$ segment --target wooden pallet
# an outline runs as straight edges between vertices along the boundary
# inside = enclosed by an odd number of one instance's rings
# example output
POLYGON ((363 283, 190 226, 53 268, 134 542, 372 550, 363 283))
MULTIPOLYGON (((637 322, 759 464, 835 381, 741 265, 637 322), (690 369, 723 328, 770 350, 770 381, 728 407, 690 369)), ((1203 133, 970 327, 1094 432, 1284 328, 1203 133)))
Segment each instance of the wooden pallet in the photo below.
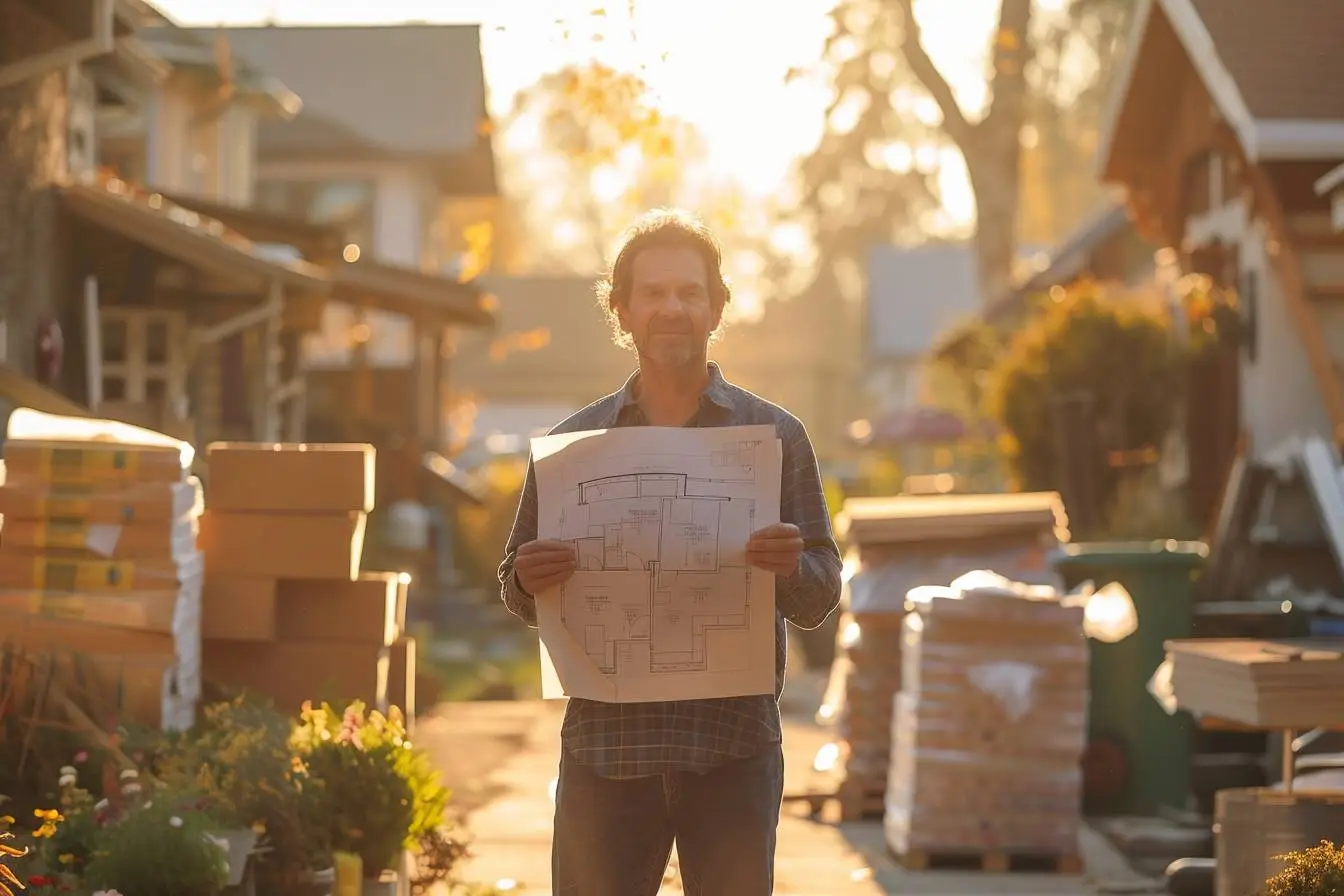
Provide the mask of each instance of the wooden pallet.
POLYGON ((881 819, 885 811, 885 787, 877 785, 865 785, 859 782, 850 780, 843 783, 836 796, 840 804, 842 820, 847 822, 876 819, 881 819))
POLYGON ((892 850, 893 857, 905 868, 911 871, 942 870, 959 870, 995 873, 1040 873, 1073 875, 1082 873, 1083 863, 1078 854, 1053 854, 1023 853, 998 850, 911 850, 902 855, 892 850))

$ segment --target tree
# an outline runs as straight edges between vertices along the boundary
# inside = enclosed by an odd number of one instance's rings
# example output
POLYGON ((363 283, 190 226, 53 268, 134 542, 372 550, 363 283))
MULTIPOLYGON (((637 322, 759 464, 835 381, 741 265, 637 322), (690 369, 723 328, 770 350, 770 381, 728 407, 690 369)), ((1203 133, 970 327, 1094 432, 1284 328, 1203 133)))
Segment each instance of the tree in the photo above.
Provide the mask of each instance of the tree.
MULTIPOLYGON (((1081 399, 1089 405, 1096 428, 1097 445, 1104 455, 1160 449, 1180 410, 1185 355, 1172 337, 1169 317, 1161 307, 1134 297, 1113 299, 1090 284, 1083 284, 1052 299, 1041 314, 1016 333, 990 373, 985 391, 988 413, 1003 432, 1007 457, 1023 490, 1057 490, 1064 459, 1060 456, 1053 408, 1056 401, 1081 399)), ((1109 507, 1117 483, 1113 474, 1100 483, 1100 508, 1109 507)))
POLYGON ((504 127, 503 167, 507 190, 520 204, 536 267, 589 273, 603 267, 610 243, 637 210, 676 203, 686 190, 689 169, 704 156, 703 142, 693 125, 661 113, 652 99, 648 86, 639 75, 592 60, 549 73, 518 95, 504 127))
POLYGON ((919 237, 929 228, 929 213, 940 204, 933 178, 939 172, 938 147, 953 146, 963 157, 978 209, 974 236, 984 296, 991 300, 1008 283, 1016 250, 1023 203, 1023 144, 1066 136, 1076 145, 1075 164, 1088 161, 1087 134, 1095 129, 1096 87, 1108 79, 1131 0, 1074 0, 1063 17, 1052 21, 1039 18, 1031 0, 1002 0, 987 57, 990 101, 978 118, 960 106, 951 85, 925 47, 914 0, 838 0, 832 12, 833 30, 823 51, 835 100, 827 111, 827 133, 802 167, 804 201, 826 258, 851 259, 874 241, 919 237), (1092 120, 1064 127, 1064 111, 1080 104, 1092 120))

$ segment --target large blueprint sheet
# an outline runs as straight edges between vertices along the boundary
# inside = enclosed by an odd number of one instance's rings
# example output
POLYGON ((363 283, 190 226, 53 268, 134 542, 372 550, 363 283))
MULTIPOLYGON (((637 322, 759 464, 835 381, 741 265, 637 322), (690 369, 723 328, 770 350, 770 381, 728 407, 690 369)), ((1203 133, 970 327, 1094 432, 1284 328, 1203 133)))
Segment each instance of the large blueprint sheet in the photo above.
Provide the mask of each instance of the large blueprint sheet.
POLYGON ((745 564, 745 547, 751 533, 780 520, 781 448, 773 425, 714 428, 634 427, 547 436, 531 440, 538 497, 538 538, 568 541, 578 554, 578 570, 567 583, 537 596, 545 698, 578 697, 612 703, 694 699, 773 693, 775 672, 774 576, 745 564))

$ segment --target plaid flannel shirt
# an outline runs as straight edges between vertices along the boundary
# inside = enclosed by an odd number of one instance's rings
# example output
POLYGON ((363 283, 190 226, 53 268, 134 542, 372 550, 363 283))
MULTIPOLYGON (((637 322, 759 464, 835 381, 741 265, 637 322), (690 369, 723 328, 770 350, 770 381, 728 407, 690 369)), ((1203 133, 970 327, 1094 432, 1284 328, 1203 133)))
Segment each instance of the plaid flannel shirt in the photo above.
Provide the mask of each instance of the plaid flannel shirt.
MULTIPOLYGON (((806 545, 796 575, 776 578, 776 670, 774 695, 666 702, 612 704, 571 698, 562 728, 562 746, 570 756, 607 778, 634 778, 674 771, 705 771, 730 761, 754 756, 763 746, 782 739, 778 701, 784 685, 787 642, 785 619, 803 628, 817 628, 838 605, 841 587, 841 559, 833 537, 815 454, 802 422, 781 408, 726 381, 715 363, 710 365, 710 381, 690 426, 775 425, 782 443, 781 521, 798 526, 806 545)), ((516 581, 514 563, 518 547, 537 538, 537 495, 531 462, 504 560, 499 569, 502 597, 509 610, 533 627, 537 625, 535 601, 516 581)), ((550 432, 559 433, 648 424, 635 399, 637 372, 620 391, 601 399, 566 419, 550 432)))

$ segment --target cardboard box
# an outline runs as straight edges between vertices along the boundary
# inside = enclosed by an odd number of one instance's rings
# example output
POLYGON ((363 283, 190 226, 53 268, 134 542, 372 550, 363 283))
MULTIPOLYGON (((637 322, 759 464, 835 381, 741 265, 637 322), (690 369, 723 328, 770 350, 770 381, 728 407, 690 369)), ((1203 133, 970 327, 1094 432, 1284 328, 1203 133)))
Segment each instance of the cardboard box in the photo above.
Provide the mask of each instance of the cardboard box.
POLYGON ((277 638, 277 579, 267 577, 218 574, 208 571, 204 584, 201 630, 203 639, 234 641, 271 642, 277 638))
POLYGON ((405 623, 404 587, 397 573, 363 573, 355 581, 328 579, 283 579, 278 583, 277 630, 280 639, 289 642, 341 642, 391 645, 399 638, 405 623))
POLYGON ((261 644, 211 640, 203 643, 206 678, 216 684, 271 698, 282 712, 296 713, 305 701, 328 702, 339 712, 352 700, 363 700, 371 709, 384 705, 387 699, 390 655, 387 648, 374 645, 321 643, 295 644, 280 642, 261 644))
POLYGON ((209 505, 213 510, 229 512, 257 512, 314 513, 369 512, 374 508, 376 454, 372 444, 284 444, 219 442, 208 445, 209 505))
POLYGON ((362 555, 366 516, 362 513, 259 513, 225 512, 210 507, 202 517, 199 543, 207 556, 211 575, 222 574, 297 579, 357 579, 362 555))
POLYGON ((11 439, 4 444, 6 482, 32 483, 37 482, 60 485, 91 485, 182 482, 187 479, 187 472, 182 465, 181 453, 177 448, 138 446, 99 441, 71 442, 11 439))
POLYGON ((55 518, 78 521, 88 524, 132 524, 179 520, 185 517, 198 517, 203 509, 203 494, 200 481, 193 476, 186 481, 166 483, 53 486, 38 482, 7 482, 0 486, 0 515, 7 519, 37 520, 55 518))

